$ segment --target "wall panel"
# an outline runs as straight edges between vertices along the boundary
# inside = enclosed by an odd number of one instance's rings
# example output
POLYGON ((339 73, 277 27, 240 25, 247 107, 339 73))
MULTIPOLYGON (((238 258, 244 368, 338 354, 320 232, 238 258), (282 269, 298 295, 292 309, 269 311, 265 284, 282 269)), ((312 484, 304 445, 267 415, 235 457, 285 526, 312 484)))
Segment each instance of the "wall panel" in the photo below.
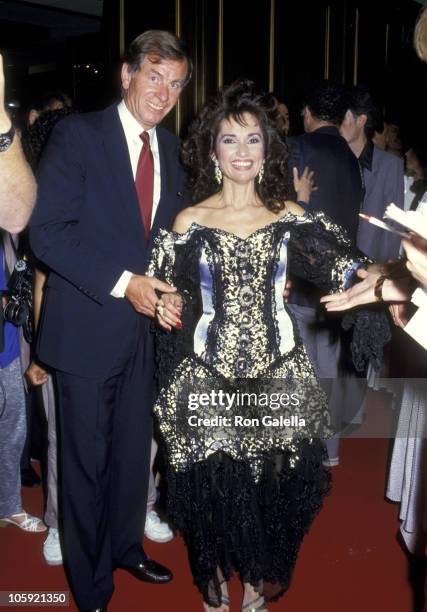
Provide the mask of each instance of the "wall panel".
MULTIPOLYGON (((367 84, 381 101, 388 113, 397 114, 395 109, 409 107, 406 92, 417 89, 413 82, 427 71, 414 56, 411 39, 413 26, 419 7, 413 0, 273 0, 275 8, 274 33, 274 72, 270 74, 270 13, 272 0, 255 0, 250 4, 245 0, 158 0, 147 9, 146 3, 117 0, 124 7, 123 39, 126 44, 137 34, 149 28, 159 28, 174 31, 179 23, 182 37, 188 42, 195 66, 192 82, 183 95, 178 116, 174 112, 166 119, 167 126, 182 134, 191 119, 207 98, 216 92, 219 82, 228 83, 240 77, 251 78, 267 90, 274 81, 274 89, 278 96, 290 104, 295 129, 301 129, 298 115, 305 92, 326 76, 333 80, 351 85, 356 82, 367 84)), ((118 25, 108 27, 119 37, 120 30, 118 25)), ((422 92, 426 89, 427 78, 420 85, 422 92)), ((116 49, 119 44, 112 44, 111 48, 116 49)))

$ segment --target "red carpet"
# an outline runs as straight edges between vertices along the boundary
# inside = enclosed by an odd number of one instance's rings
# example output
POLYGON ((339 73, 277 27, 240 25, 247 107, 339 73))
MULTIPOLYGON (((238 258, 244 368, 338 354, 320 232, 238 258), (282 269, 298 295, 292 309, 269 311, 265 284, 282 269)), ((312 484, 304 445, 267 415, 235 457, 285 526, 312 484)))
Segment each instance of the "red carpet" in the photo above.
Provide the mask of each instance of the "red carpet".
MULTIPOLYGON (((333 490, 303 545, 290 590, 279 603, 269 605, 270 612, 374 612, 381 610, 389 612, 414 612, 412 588, 408 576, 409 568, 407 559, 396 538, 398 506, 384 500, 389 441, 385 439, 347 439, 342 442, 341 465, 333 470, 333 490)), ((177 540, 163 545, 146 542, 145 547, 148 554, 173 569, 175 579, 171 584, 164 586, 144 585, 122 571, 116 573, 116 589, 108 612, 202 612, 201 599, 193 586, 182 539, 177 540)), ((45 564, 42 555, 42 543, 45 535, 26 534, 13 527, 0 529, 0 590, 68 591, 62 566, 50 567, 45 564)), ((24 489, 24 503, 27 510, 40 516, 42 505, 40 489, 32 490, 24 489)), ((232 606, 230 612, 238 611, 241 594, 240 585, 236 578, 231 585, 232 606)), ((22 610, 46 610, 47 608, 26 606, 22 610)), ((377 396, 376 409, 381 412, 381 395, 377 396)), ((75 604, 71 601, 69 610, 75 610, 75 604)), ((48 607, 52 610, 68 609, 61 607, 48 607)))

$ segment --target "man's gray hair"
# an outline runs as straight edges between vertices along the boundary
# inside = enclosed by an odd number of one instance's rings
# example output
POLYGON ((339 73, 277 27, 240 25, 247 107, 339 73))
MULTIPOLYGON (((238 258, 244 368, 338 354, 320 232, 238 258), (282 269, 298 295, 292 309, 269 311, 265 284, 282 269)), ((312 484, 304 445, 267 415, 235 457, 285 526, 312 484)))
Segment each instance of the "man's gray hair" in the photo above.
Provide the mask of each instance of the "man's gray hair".
POLYGON ((159 30, 148 30, 137 37, 131 42, 122 60, 129 65, 131 73, 135 73, 141 65, 145 57, 149 56, 151 63, 158 63, 163 60, 187 61, 187 73, 184 85, 188 83, 191 77, 193 67, 192 62, 189 56, 186 44, 176 36, 170 32, 159 30))

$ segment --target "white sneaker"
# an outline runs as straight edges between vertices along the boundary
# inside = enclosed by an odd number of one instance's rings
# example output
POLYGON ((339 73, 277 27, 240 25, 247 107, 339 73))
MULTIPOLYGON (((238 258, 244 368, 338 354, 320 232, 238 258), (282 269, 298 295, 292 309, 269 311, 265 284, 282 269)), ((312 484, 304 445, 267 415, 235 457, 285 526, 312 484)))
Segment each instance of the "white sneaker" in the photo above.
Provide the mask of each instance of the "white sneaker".
POLYGON ((153 510, 147 513, 144 531, 146 536, 151 540, 158 543, 164 543, 170 541, 174 538, 174 534, 167 523, 161 521, 157 513, 153 510))
POLYGON ((49 532, 47 537, 43 545, 43 553, 45 560, 48 565, 61 565, 63 561, 62 556, 59 537, 58 529, 54 528, 49 528, 49 532))
POLYGON ((337 467, 339 464, 339 457, 335 457, 331 458, 328 457, 322 461, 323 466, 332 468, 333 467, 337 467))

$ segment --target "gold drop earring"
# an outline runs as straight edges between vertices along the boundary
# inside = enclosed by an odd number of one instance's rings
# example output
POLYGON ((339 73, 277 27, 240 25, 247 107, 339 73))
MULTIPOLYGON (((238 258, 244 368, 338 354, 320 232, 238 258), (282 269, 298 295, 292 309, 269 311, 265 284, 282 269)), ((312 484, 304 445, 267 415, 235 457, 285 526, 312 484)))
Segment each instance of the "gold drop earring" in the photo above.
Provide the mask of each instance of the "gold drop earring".
POLYGON ((214 167, 214 173, 215 179, 220 186, 222 184, 223 176, 221 170, 219 166, 219 163, 217 159, 213 159, 214 167))

